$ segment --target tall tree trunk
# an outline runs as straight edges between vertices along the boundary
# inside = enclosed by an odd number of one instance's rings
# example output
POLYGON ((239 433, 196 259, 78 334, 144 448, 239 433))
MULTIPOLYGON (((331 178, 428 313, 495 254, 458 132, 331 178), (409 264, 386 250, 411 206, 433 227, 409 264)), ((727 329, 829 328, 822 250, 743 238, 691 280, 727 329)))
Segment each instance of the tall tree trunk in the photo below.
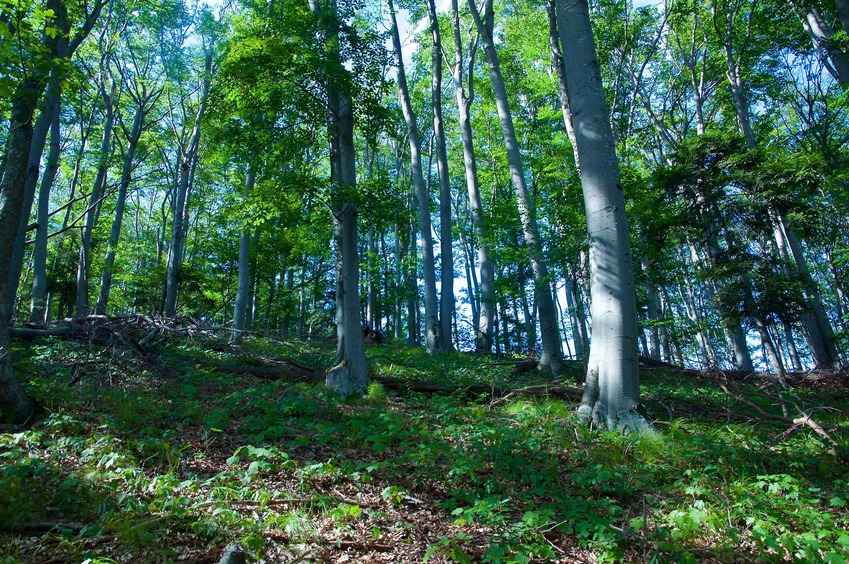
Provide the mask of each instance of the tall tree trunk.
POLYGON ((60 149, 60 100, 57 100, 53 113, 51 127, 51 139, 47 165, 42 176, 42 180, 39 191, 37 211, 37 225, 33 254, 33 279, 30 321, 35 322, 46 322, 48 313, 46 309, 47 287, 47 252, 50 192, 59 167, 60 149))
MULTIPOLYGON (((34 126, 27 161, 27 172, 25 183, 23 205, 8 271, 8 283, 9 293, 7 297, 10 315, 14 315, 14 303, 20 282, 24 264, 25 246, 32 207, 39 178, 39 169, 47 138, 53 119, 54 112, 60 101, 62 88, 62 75, 56 72, 50 74, 50 81, 44 96, 42 107, 34 126)), ((43 88, 40 84, 37 88, 43 88)))
POLYGON ((477 238, 480 275, 480 297, 479 320, 475 337, 476 351, 489 353, 492 349, 493 320, 495 311, 494 266, 490 257, 490 251, 485 234, 484 213, 479 185, 471 124, 470 107, 474 97, 473 81, 474 50, 472 50, 468 73, 468 94, 464 88, 463 75, 463 50, 460 27, 458 0, 452 0, 453 28, 456 60, 453 73, 464 157, 464 169, 470 208, 472 224, 477 238))
POLYGON ((177 309, 177 300, 180 272, 183 260, 187 225, 185 219, 187 196, 190 189, 193 173, 198 161, 201 130, 201 123, 205 113, 213 72, 213 46, 209 46, 205 56, 204 75, 198 108, 194 121, 192 133, 181 166, 180 181, 175 194, 171 241, 169 248, 165 303, 165 317, 175 317, 177 309))
MULTIPOLYGON (((250 269, 250 251, 251 233, 246 218, 242 226, 239 241, 238 270, 238 280, 232 325, 232 332, 230 338, 230 342, 236 345, 242 345, 246 322, 246 312, 250 291, 251 282, 250 269)), ((244 194, 246 207, 255 183, 255 173, 251 164, 246 179, 244 194)))
POLYGON ((21 82, 11 100, 11 109, 0 190, 0 418, 22 423, 31 415, 34 405, 22 390, 14 373, 11 362, 11 346, 8 327, 12 312, 8 293, 10 289, 9 278, 3 274, 9 273, 9 267, 23 208, 29 155, 33 136, 33 117, 39 96, 38 77, 34 77, 28 82, 21 82))
MULTIPOLYGON (((357 205, 349 197, 356 189, 356 156, 354 142, 354 122, 353 103, 348 93, 341 90, 334 84, 327 83, 328 114, 328 132, 331 166, 332 200, 339 264, 337 271, 337 300, 341 300, 341 308, 337 303, 337 335, 340 340, 337 357, 337 365, 328 371, 326 377, 326 386, 345 396, 364 393, 368 385, 368 377, 363 340, 359 292, 359 255, 357 245, 357 205)), ((339 43, 340 24, 336 0, 330 0, 325 15, 330 17, 323 31, 334 70, 341 73, 347 72, 342 64, 339 43)), ((310 4, 317 13, 319 9, 315 3, 310 4)))
POLYGON ((638 430, 645 428, 648 424, 639 412, 639 388, 636 305, 628 227, 622 186, 620 182, 612 132, 596 54, 587 0, 556 0, 561 45, 570 45, 570 56, 564 59, 566 80, 579 158, 588 230, 592 304, 593 336, 584 395, 580 412, 584 418, 592 418, 608 428, 638 430))
POLYGON ((433 126, 436 150, 440 192, 440 246, 441 262, 439 322, 440 320, 441 349, 447 351, 453 350, 452 337, 452 321, 455 304, 454 289, 454 271, 451 204, 452 200, 446 144, 442 113, 442 61, 443 53, 435 4, 435 0, 427 1, 433 47, 432 54, 432 83, 431 92, 433 116, 433 126))
POLYGON ((583 361, 586 357, 585 348, 585 343, 587 342, 585 321, 582 315, 579 315, 579 308, 577 290, 577 286, 574 275, 569 273, 566 278, 566 289, 565 287, 567 309, 569 310, 570 322, 572 329, 572 336, 576 358, 583 361))
POLYGON ((809 311, 802 319, 808 339, 808 343, 817 366, 821 368, 833 368, 839 359, 832 327, 824 308, 819 288, 816 282, 812 277, 800 244, 794 233, 789 227, 783 215, 779 212, 773 211, 775 230, 778 245, 782 247, 785 241, 805 290, 809 311))
POLYGON ((525 244, 527 248, 535 280, 535 298, 538 305, 542 348, 539 365, 548 367, 555 376, 562 371, 562 345, 551 290, 550 280, 542 249, 537 223, 527 188, 518 142, 513 124, 506 88, 500 68, 492 32, 491 20, 492 16, 492 0, 487 0, 487 23, 483 21, 474 1, 470 0, 469 6, 484 48, 492 82, 495 99, 506 150, 512 183, 521 221, 525 244))
POLYGON ((85 214, 85 222, 82 233, 77 275, 76 306, 76 317, 85 317, 89 312, 89 280, 91 257, 91 242, 93 230, 98 218, 100 206, 100 201, 103 196, 104 188, 108 170, 108 163, 112 150, 112 138, 114 123, 115 98, 117 89, 117 85, 113 82, 110 89, 101 88, 105 109, 105 115, 101 145, 98 155, 98 166, 94 184, 88 202, 88 207, 85 214))
POLYGON ((430 353, 434 353, 441 349, 441 340, 436 291, 434 255, 430 206, 430 197, 424 179, 422 168, 420 137, 415 114, 413 110, 405 73, 402 50, 393 1, 388 0, 391 22, 391 29, 400 100, 407 127, 410 150, 412 179, 418 203, 420 228, 422 243, 422 262, 424 282, 425 322, 425 348, 430 353))
POLYGON ((397 223, 393 227, 394 233, 394 242, 395 266, 393 290, 394 298, 393 320, 394 338, 399 341, 402 337, 402 329, 401 325, 402 319, 402 302, 401 298, 402 294, 401 290, 403 282, 403 251, 400 236, 400 229, 397 223))
POLYGON ((649 324, 648 331, 648 345, 649 357, 656 360, 660 360, 660 342, 658 328, 658 323, 660 320, 660 303, 654 281, 651 275, 649 262, 647 258, 643 257, 641 264, 646 280, 647 316, 649 324))
POLYGON ((112 226, 110 232, 105 260, 101 278, 100 290, 96 308, 96 313, 101 316, 106 314, 111 288, 114 263, 120 236, 129 185, 132 179, 135 153, 142 133, 147 112, 146 101, 142 100, 137 107, 130 135, 127 141, 127 146, 123 161, 121 176, 112 226))

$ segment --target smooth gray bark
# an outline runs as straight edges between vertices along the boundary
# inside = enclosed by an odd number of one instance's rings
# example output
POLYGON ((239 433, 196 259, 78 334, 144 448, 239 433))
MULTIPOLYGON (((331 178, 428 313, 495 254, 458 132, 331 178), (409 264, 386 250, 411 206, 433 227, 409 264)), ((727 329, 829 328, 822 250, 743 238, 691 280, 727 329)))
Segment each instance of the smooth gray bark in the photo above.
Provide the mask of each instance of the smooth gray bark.
MULTIPOLYGON (((242 227, 239 240, 238 271, 238 280, 230 340, 231 344, 242 345, 246 321, 246 312, 251 283, 250 276, 250 247, 251 233, 246 221, 242 227)), ((247 174, 244 192, 246 204, 255 183, 255 174, 253 170, 249 170, 247 174)))
POLYGON ((835 343, 834 333, 822 302, 821 294, 818 285, 811 275, 801 245, 794 233, 788 226, 783 214, 775 212, 776 226, 776 233, 780 246, 785 240, 804 287, 810 313, 803 318, 809 345, 817 367, 822 368, 834 368, 839 359, 839 355, 835 343))
POLYGON ((636 431, 642 431, 648 424, 639 412, 639 385, 636 302, 624 196, 620 181, 615 149, 586 0, 558 0, 556 5, 561 43, 570 47, 569 56, 563 59, 578 153, 588 228, 593 331, 585 392, 579 413, 609 428, 636 431))
POLYGON ((490 251, 485 232, 484 213, 479 185, 471 121, 470 108, 474 98, 473 77, 474 45, 472 49, 468 73, 468 93, 464 87, 463 76, 463 46, 461 37, 458 1, 452 0, 453 28, 455 51, 455 62, 453 73, 464 159, 464 170, 471 215, 471 220, 477 239, 477 250, 480 273, 480 306, 477 313, 476 336, 475 334, 476 348, 479 352, 491 352, 493 341, 492 337, 495 308, 494 279, 494 266, 490 256, 490 251))
POLYGON ((452 321, 455 304, 454 289, 454 271, 451 202, 451 189, 444 127, 442 113, 442 61, 443 53, 435 4, 435 0, 427 0, 430 29, 433 43, 432 56, 432 81, 431 92, 433 116, 433 124, 440 192, 440 263, 441 267, 440 286, 440 304, 439 313, 441 350, 453 351, 452 334, 452 321))
POLYGON ((88 208, 85 215, 85 222, 82 233, 77 275, 76 308, 76 317, 86 317, 89 312, 89 281, 91 257, 91 243, 93 230, 98 218, 98 214, 108 171, 109 161, 112 151, 112 141, 117 85, 113 82, 109 90, 101 84, 101 94, 103 98, 105 110, 102 140, 98 156, 98 164, 96 176, 88 202, 88 208))
POLYGON ((562 345, 551 290, 551 284, 547 266, 544 257, 536 219, 526 184, 519 146, 514 127, 505 84, 500 68, 491 26, 492 4, 491 0, 486 1, 488 22, 484 22, 473 0, 469 0, 468 4, 483 46, 489 68, 498 115, 506 150, 512 184, 520 217, 525 245, 528 252, 534 277, 536 302, 538 306, 542 348, 539 364, 549 368, 553 374, 558 375, 563 368, 562 357, 562 345))
POLYGON ((165 313, 166 317, 172 317, 176 315, 180 272, 185 251, 184 251, 187 228, 185 210, 194 170, 198 163, 201 132, 201 123, 205 114, 212 79, 214 46, 207 46, 204 65, 204 74, 199 101, 199 105, 194 119, 192 133, 181 164, 181 171, 179 184, 176 188, 174 200, 174 210, 171 239, 169 247, 168 264, 166 284, 165 313))
POLYGON ((846 55, 833 40, 834 30, 816 6, 807 1, 791 0, 791 5, 799 18, 804 29, 811 39, 813 45, 818 52, 825 52, 828 58, 822 58, 824 65, 830 74, 839 82, 845 84, 849 83, 849 60, 846 55))
POLYGON ((33 282, 31 299, 30 322, 46 322, 48 313, 46 309, 47 301, 47 248, 49 216, 50 192, 59 167, 60 149, 60 100, 57 100, 53 113, 50 134, 51 138, 47 164, 45 168, 39 190, 37 210, 37 225, 33 251, 33 282))
POLYGON ((27 169, 21 215, 8 270, 8 281, 9 293, 7 297, 10 314, 14 315, 14 303, 20 282, 24 264, 25 246, 31 212, 39 177, 40 165, 54 113, 61 97, 62 76, 57 72, 50 75, 49 84, 45 92, 41 110, 33 126, 31 143, 27 160, 27 169))
POLYGON ((422 244, 422 268, 424 283, 424 296, 425 348, 430 353, 434 353, 441 349, 441 334, 438 316, 438 306, 436 288, 432 226, 430 211, 430 197, 423 177, 420 136, 415 114, 413 110, 404 67, 402 50, 393 1, 388 0, 391 23, 391 30, 400 101, 407 128, 410 149, 412 180, 418 204, 420 229, 422 244))
MULTIPOLYGON (((337 283, 337 302, 337 336, 339 340, 337 364, 326 373, 326 386, 335 390, 344 397, 365 392, 368 385, 368 375, 363 341, 359 291, 359 255, 357 247, 357 205, 350 199, 356 188, 356 157, 354 141, 354 122, 353 103, 348 94, 332 84, 327 84, 328 112, 328 132, 331 166, 332 200, 338 256, 337 283)), ((340 30, 336 0, 330 0, 326 15, 333 19, 324 31, 335 72, 347 73, 342 64, 339 46, 340 30)))
POLYGON ((101 280, 99 295, 96 307, 96 313, 101 316, 106 314, 111 287, 114 263, 120 236, 129 185, 132 179, 132 173, 134 165, 135 153, 144 127, 144 123, 149 109, 148 104, 150 100, 143 96, 138 102, 131 131, 127 139, 127 145, 122 165, 122 169, 113 221, 110 232, 101 280))

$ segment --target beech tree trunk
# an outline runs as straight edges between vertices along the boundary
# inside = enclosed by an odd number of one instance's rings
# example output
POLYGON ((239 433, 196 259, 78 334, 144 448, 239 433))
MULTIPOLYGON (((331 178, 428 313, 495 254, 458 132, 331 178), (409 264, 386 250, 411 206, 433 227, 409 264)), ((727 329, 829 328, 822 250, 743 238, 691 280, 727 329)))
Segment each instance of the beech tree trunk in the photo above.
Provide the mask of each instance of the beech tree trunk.
MULTIPOLYGON (((368 385, 368 377, 362 332, 362 325, 359 294, 359 255, 357 247, 357 205, 351 198, 356 189, 356 156, 354 142, 354 121, 353 104, 348 93, 329 82, 327 86, 328 110, 328 132, 331 166, 332 200, 339 264, 337 272, 337 334, 339 341, 336 365, 326 373, 326 386, 337 391, 343 397, 364 393, 368 385)), ((323 30, 333 64, 340 73, 347 72, 342 64, 339 45, 340 24, 335 0, 330 0, 325 15, 330 17, 329 25, 323 30)), ((321 11, 316 4, 311 3, 314 12, 321 11)))
POLYGON ((77 275, 76 306, 76 317, 86 317, 89 312, 89 285, 91 242, 93 230, 98 218, 100 206, 108 170, 108 163, 112 150, 112 138, 114 123, 115 100, 117 85, 113 82, 109 90, 102 86, 101 91, 105 107, 104 126, 100 150, 98 154, 99 160, 94 184, 88 201, 81 241, 77 275))
POLYGON ((33 413, 34 404, 25 394, 18 383, 11 365, 11 350, 8 326, 12 313, 9 303, 14 301, 14 291, 17 287, 18 277, 10 277, 13 250, 21 221, 28 221, 23 212, 26 205, 27 216, 31 205, 32 193, 27 204, 25 194, 33 142, 33 118, 38 101, 46 85, 47 72, 43 69, 53 67, 57 59, 70 57, 92 28, 106 0, 95 0, 86 14, 82 28, 67 42, 70 35, 66 9, 60 0, 48 0, 45 7, 52 12, 53 21, 49 24, 61 33, 44 33, 42 37, 45 49, 40 64, 31 69, 31 73, 17 84, 10 100, 9 124, 5 151, 0 172, 0 418, 14 422, 23 422, 33 413), (10 284, 10 278, 14 278, 14 284, 10 284))
POLYGON ((430 29, 433 42, 432 57, 432 86, 431 90, 434 132, 440 192, 440 263, 441 267, 440 286, 440 309, 439 313, 441 350, 453 351, 452 336, 452 321, 455 304, 454 289, 454 271, 451 202, 451 191, 445 134, 442 115, 442 61, 443 53, 435 4, 435 0, 427 0, 430 29))
POLYGON ((441 349, 441 332, 438 317, 438 306, 436 289, 432 225, 430 211, 430 197, 424 179, 422 167, 420 137, 415 114, 413 110, 405 73, 402 50, 393 1, 388 0, 391 22, 391 30, 400 100, 407 127, 410 150, 412 179, 418 203, 420 229, 422 241, 422 261, 424 284, 424 295, 425 349, 432 354, 441 349))
MULTIPOLYGON (((33 128, 28 155, 22 209, 8 271, 8 283, 9 293, 7 297, 10 315, 14 315, 14 304, 19 286, 24 265, 25 245, 28 227, 38 181, 41 160, 55 110, 61 97, 61 75, 52 72, 44 97, 41 110, 33 128)), ((38 85, 38 96, 42 92, 43 86, 38 85)))
POLYGON ((8 327, 12 311, 9 305, 9 278, 2 273, 8 273, 13 249, 24 205, 24 198, 29 155, 33 136, 33 117, 39 96, 38 77, 34 75, 31 80, 20 84, 12 97, 9 128, 3 164, 3 173, 0 182, 0 418, 17 422, 24 422, 33 411, 34 405, 20 387, 11 365, 11 346, 8 327))
POLYGON ((818 52, 826 51, 827 58, 822 58, 825 67, 835 80, 845 85, 849 82, 849 60, 846 55, 834 41, 833 38, 835 31, 824 17, 818 8, 807 1, 791 0, 791 5, 799 18, 804 29, 811 39, 813 45, 818 52))
POLYGON ((186 232, 185 215, 185 209, 194 169, 198 161, 201 130, 201 122, 205 113, 213 72, 213 57, 214 47, 209 45, 205 56, 204 75, 198 108, 194 121, 192 133, 181 164, 180 180, 174 198, 174 209, 171 239, 169 250, 166 285, 165 308, 165 317, 172 317, 176 315, 179 280, 185 245, 186 232))
POLYGON ((111 288, 113 267, 120 236, 129 185, 132 179, 132 173, 136 149, 144 127, 144 123, 148 109, 146 100, 139 100, 130 134, 127 140, 127 146, 123 161, 121 177, 117 197, 113 221, 109 236, 106 256, 101 278, 100 292, 96 307, 96 314, 101 315, 106 315, 111 288))
POLYGON ((550 278, 543 254, 539 231, 526 184, 519 146, 514 127, 505 84, 500 68, 491 26, 492 8, 492 0, 487 0, 487 22, 483 21, 474 1, 470 0, 468 4, 483 45, 491 77, 496 105, 505 145, 512 183, 522 226, 525 245, 528 251, 535 282, 535 296, 538 306, 542 349, 540 359, 540 366, 547 366, 555 376, 562 371, 562 345, 551 290, 550 278))
MULTIPOLYGON (((232 323, 232 332, 229 341, 237 346, 242 344, 245 329, 246 312, 250 291, 250 245, 251 233, 246 221, 242 227, 239 240, 238 273, 238 284, 234 308, 234 313, 232 323)), ((255 175, 252 164, 247 174, 244 192, 246 204, 255 183, 255 175)))
POLYGON ((46 309, 47 301, 47 252, 50 192, 59 167, 60 149, 60 100, 56 101, 51 121, 50 134, 51 138, 47 164, 43 174, 39 192, 37 210, 37 226, 33 252, 33 281, 31 301, 30 322, 46 322, 48 313, 46 309))
POLYGON ((453 28, 456 60, 453 72, 464 158, 464 169, 471 215, 471 220, 478 243, 478 259, 480 271, 480 306, 478 310, 475 339, 477 352, 491 352, 493 343, 493 323, 495 311, 494 274, 494 266, 490 257, 490 250, 485 236, 484 213, 478 179, 477 168, 471 124, 470 108, 474 97, 473 69, 474 65, 474 46, 471 53, 468 74, 468 93, 464 87, 463 76, 463 51, 458 4, 458 0, 452 0, 453 28))
POLYGON ((628 227, 622 186, 620 182, 614 144, 589 15, 588 0, 558 0, 556 4, 561 44, 570 46, 570 55, 564 59, 565 74, 579 158, 588 228, 593 329, 585 392, 579 414, 611 429, 640 431, 648 425, 639 411, 639 385, 636 305, 628 227))

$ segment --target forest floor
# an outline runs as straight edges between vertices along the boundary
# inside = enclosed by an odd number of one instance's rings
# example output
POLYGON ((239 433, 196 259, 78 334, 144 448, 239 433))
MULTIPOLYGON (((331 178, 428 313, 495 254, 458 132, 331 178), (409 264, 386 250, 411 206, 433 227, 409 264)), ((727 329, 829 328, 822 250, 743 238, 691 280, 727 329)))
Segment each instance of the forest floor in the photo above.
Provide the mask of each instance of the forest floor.
POLYGON ((791 389, 781 390, 769 376, 686 371, 665 366, 645 366, 641 371, 643 403, 654 420, 655 434, 629 437, 588 427, 574 417, 576 364, 563 382, 554 382, 542 372, 516 370, 519 360, 452 353, 430 357, 419 349, 385 344, 366 347, 373 382, 366 397, 342 401, 324 388, 320 370, 331 365, 335 344, 250 337, 237 349, 210 335, 141 333, 112 328, 15 342, 14 364, 29 393, 43 405, 43 416, 24 429, 0 427, 0 562, 220 562, 226 547, 238 544, 252 562, 753 562, 757 561, 842 562, 849 560, 849 373, 818 373, 791 379, 791 389))

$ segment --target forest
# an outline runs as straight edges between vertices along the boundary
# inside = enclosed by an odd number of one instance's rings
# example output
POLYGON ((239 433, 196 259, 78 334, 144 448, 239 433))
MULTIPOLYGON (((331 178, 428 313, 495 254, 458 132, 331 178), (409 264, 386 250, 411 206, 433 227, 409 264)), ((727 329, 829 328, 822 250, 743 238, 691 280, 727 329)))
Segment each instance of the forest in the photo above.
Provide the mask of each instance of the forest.
POLYGON ((100 0, 0 0, 0 562, 815 562, 849 561, 849 185, 849 0, 100 0))

